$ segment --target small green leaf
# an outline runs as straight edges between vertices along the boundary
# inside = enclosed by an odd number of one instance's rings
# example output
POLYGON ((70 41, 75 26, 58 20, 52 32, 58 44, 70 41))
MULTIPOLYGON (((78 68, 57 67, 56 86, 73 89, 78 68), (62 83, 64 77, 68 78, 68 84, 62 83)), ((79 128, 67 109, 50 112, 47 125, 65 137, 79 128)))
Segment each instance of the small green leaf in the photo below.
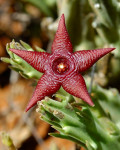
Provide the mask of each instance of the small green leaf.
POLYGON ((35 46, 36 51, 41 52, 45 52, 45 50, 37 46, 35 46))
POLYGON ((10 63, 10 59, 5 57, 1 57, 1 61, 8 63, 10 63))
POLYGON ((25 49, 29 51, 34 51, 30 45, 21 40, 20 41, 20 42, 25 49))

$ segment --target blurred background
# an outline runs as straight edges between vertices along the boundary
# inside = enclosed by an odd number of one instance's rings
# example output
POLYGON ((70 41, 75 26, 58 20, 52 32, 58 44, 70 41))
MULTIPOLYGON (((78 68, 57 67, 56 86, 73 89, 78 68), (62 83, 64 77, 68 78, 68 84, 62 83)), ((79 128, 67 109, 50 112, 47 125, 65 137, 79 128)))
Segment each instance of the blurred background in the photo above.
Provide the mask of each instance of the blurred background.
MULTIPOLYGON (((96 0, 0 0, 0 57, 9 57, 6 51, 6 44, 11 42, 13 39, 18 42, 21 40, 29 44, 34 50, 37 46, 44 49, 48 52, 52 51, 51 50, 51 46, 58 24, 59 18, 64 12, 66 20, 66 24, 74 49, 74 51, 79 50, 100 48, 109 47, 114 47, 117 49, 115 51, 101 59, 97 64, 94 74, 94 81, 102 87, 108 89, 112 87, 117 89, 120 93, 120 0, 111 1, 113 0, 106 0, 100 1, 96 0)), ((25 108, 32 95, 34 88, 35 80, 27 80, 22 77, 18 73, 14 71, 9 68, 10 65, 1 61, 0 62, 0 134, 3 135, 9 134, 15 146, 19 150, 74 150, 75 148, 74 143, 66 140, 62 140, 58 138, 50 137, 47 132, 54 132, 50 125, 40 120, 38 113, 37 114, 34 107, 29 113, 25 113, 25 108)), ((1 142, 3 137, 1 135, 0 142, 0 150, 7 150, 7 146, 6 146, 1 142)), ((86 75, 91 77, 91 70, 86 72, 86 75)))

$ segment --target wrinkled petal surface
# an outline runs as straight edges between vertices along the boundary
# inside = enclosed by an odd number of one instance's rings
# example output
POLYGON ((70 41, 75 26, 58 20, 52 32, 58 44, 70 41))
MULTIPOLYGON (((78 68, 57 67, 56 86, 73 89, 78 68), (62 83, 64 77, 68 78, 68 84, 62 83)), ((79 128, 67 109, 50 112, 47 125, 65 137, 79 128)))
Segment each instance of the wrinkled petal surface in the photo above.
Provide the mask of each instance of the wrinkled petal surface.
POLYGON ((45 66, 47 63, 47 59, 48 59, 50 54, 45 52, 36 52, 23 50, 9 49, 11 51, 23 59, 28 63, 34 68, 39 71, 44 73, 45 71, 45 66))
POLYGON ((72 95, 82 99, 83 100, 89 104, 89 105, 94 106, 94 105, 88 93, 85 82, 82 76, 81 75, 76 73, 76 74, 69 79, 70 78, 66 78, 66 79, 62 84, 63 87, 65 91, 66 91, 72 95))
POLYGON ((104 48, 102 49, 88 50, 78 51, 73 54, 77 65, 78 71, 80 72, 84 71, 88 69, 99 59, 108 53, 115 49, 116 48, 104 48))
POLYGON ((49 96, 53 94, 58 91, 61 85, 62 85, 65 90, 66 91, 72 95, 76 96, 76 97, 80 98, 92 106, 94 105, 88 93, 85 82, 83 78, 80 73, 88 69, 99 59, 108 53, 115 49, 116 48, 107 48, 92 50, 88 50, 78 51, 74 53, 73 52, 72 44, 71 44, 69 36, 65 25, 65 21, 64 14, 63 14, 60 19, 57 31, 51 48, 52 54, 51 54, 44 52, 39 52, 27 51, 23 50, 9 49, 11 51, 22 58, 38 71, 44 73, 44 74, 40 79, 33 94, 32 98, 29 103, 26 109, 26 111, 27 111, 37 103, 37 101, 38 101, 42 100, 45 96, 49 96))
POLYGON ((61 52, 59 51, 66 52, 68 51, 71 52, 73 51, 72 44, 71 44, 69 36, 65 25, 65 21, 64 14, 63 14, 60 19, 57 31, 52 45, 52 53, 56 51, 61 52))
POLYGON ((31 107, 34 107, 32 106, 36 105, 37 101, 38 101, 42 100, 45 96, 49 96, 53 94, 58 90, 59 90, 59 89, 61 85, 58 81, 55 81, 53 77, 48 75, 44 74, 40 79, 38 82, 38 83, 34 92, 32 98, 29 103, 26 109, 27 112, 31 107))

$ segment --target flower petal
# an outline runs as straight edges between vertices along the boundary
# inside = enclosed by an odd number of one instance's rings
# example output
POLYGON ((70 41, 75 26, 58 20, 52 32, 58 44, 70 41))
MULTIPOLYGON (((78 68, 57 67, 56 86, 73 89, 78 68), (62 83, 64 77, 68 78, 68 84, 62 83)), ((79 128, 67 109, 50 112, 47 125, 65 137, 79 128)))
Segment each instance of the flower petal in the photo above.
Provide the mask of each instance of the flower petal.
POLYGON ((63 14, 60 19, 57 31, 55 37, 55 38, 52 45, 52 53, 56 51, 60 51, 59 52, 61 51, 63 52, 67 51, 72 52, 73 51, 72 44, 71 44, 69 36, 65 25, 65 19, 64 14, 63 14))
POLYGON ((23 59, 28 63, 34 68, 40 72, 43 72, 44 74, 45 70, 45 66, 48 58, 50 54, 45 52, 37 52, 22 50, 12 49, 8 49, 23 59))
POLYGON ((101 49, 89 50, 78 51, 73 54, 74 57, 77 65, 78 71, 80 72, 84 71, 88 69, 99 59, 108 53, 114 50, 116 48, 105 48, 101 49))
POLYGON ((88 93, 85 82, 82 76, 81 75, 76 73, 76 74, 69 79, 70 78, 66 78, 64 82, 62 84, 63 87, 65 91, 66 91, 72 95, 82 99, 83 100, 89 104, 89 105, 94 106, 94 105, 88 93))
POLYGON ((42 100, 45 96, 49 96, 53 94, 58 90, 59 90, 60 86, 61 86, 60 82, 59 82, 55 80, 54 80, 53 76, 52 76, 45 74, 40 78, 40 81, 39 79, 38 83, 31 99, 26 109, 26 112, 32 107, 35 105, 36 105, 37 101, 38 101, 42 100))

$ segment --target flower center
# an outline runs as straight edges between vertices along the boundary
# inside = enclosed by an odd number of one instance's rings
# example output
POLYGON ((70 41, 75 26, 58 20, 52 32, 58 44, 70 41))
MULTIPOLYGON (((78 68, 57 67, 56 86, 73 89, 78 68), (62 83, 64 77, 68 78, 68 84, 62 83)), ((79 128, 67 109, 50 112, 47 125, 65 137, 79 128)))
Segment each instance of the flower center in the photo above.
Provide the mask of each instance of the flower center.
POLYGON ((53 64, 52 68, 55 73, 59 74, 63 74, 69 70, 69 64, 67 60, 68 59, 62 58, 60 58, 56 60, 53 62, 53 64))
POLYGON ((67 66, 68 65, 63 62, 62 62, 58 64, 57 67, 57 71, 60 73, 62 73, 68 70, 67 66))

